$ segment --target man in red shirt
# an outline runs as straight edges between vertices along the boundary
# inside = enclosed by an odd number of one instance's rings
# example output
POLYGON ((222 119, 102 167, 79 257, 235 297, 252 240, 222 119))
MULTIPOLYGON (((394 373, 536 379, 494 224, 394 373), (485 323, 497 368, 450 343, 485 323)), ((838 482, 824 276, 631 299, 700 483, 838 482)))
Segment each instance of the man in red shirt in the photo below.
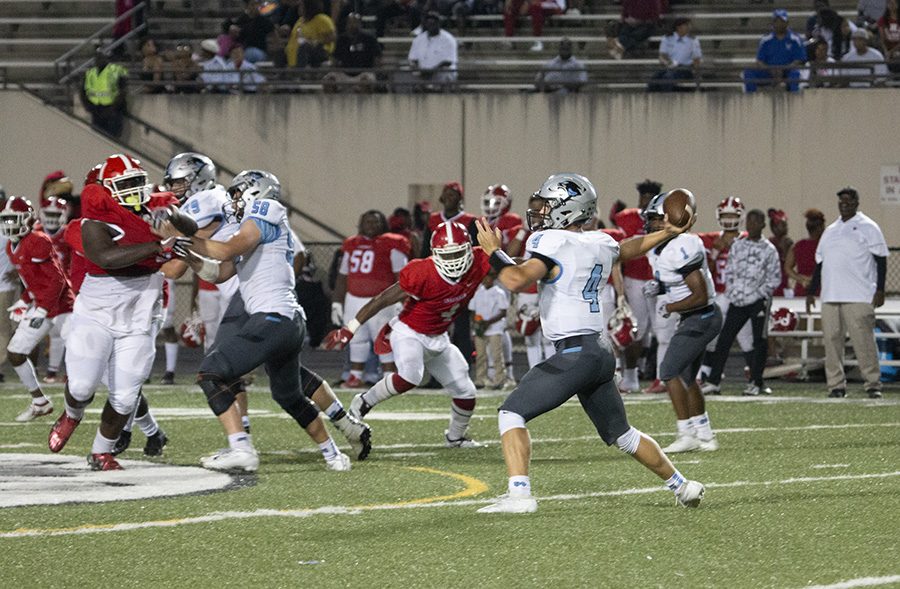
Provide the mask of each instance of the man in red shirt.
MULTIPOLYGON (((371 210, 361 215, 359 223, 359 234, 345 240, 342 245, 342 257, 332 299, 332 322, 336 325, 344 325, 357 315, 360 309, 376 295, 396 282, 399 274, 410 258, 410 241, 399 234, 388 233, 387 221, 381 211, 371 210)), ((349 345, 351 366, 350 377, 342 384, 348 388, 364 388, 363 374, 366 361, 369 356, 371 346, 380 331, 400 311, 395 307, 386 307, 355 333, 349 345)), ((394 372, 393 355, 389 353, 379 354, 379 359, 385 372, 394 372)))
POLYGON ((468 362, 457 347, 451 343, 446 331, 460 313, 467 314, 468 305, 479 285, 490 269, 488 257, 480 247, 473 248, 468 231, 460 223, 441 223, 433 232, 430 243, 432 254, 430 258, 413 260, 400 273, 398 281, 373 298, 343 327, 330 333, 326 338, 325 349, 343 349, 362 325, 381 310, 397 303, 404 303, 398 318, 390 323, 379 336, 376 347, 388 346, 393 350, 397 372, 386 375, 368 391, 356 395, 350 405, 350 413, 360 420, 377 404, 391 397, 408 391, 420 384, 426 370, 452 394, 450 425, 445 432, 445 446, 453 448, 472 448, 482 446, 465 435, 475 406, 475 386, 470 377, 468 362))
POLYGON ((14 195, 8 199, 0 214, 0 233, 9 239, 6 245, 6 253, 19 275, 24 287, 21 299, 10 308, 11 318, 19 324, 8 346, 8 358, 15 371, 32 396, 32 401, 28 408, 15 419, 20 422, 30 421, 38 417, 51 414, 53 410, 52 402, 44 395, 37 381, 34 367, 28 356, 49 333, 59 337, 72 311, 74 296, 53 247, 51 238, 36 223, 36 212, 28 200, 14 195))

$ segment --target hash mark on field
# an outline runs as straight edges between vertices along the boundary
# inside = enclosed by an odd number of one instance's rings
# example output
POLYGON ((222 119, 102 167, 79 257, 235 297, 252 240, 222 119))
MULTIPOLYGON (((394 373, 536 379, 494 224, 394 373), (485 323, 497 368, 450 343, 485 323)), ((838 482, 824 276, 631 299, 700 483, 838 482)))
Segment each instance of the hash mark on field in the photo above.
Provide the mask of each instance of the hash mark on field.
POLYGON ((0 449, 12 449, 30 447, 37 447, 42 445, 34 443, 26 443, 22 442, 24 443, 20 443, 6 444, 0 445, 0 449))
POLYGON ((834 584, 824 585, 807 586, 805 589, 852 589, 858 587, 866 587, 900 583, 900 575, 891 575, 893 576, 871 577, 863 577, 840 582, 834 584))
POLYGON ((851 466, 850 464, 818 464, 811 467, 817 469, 840 468, 845 468, 851 466))
MULTIPOLYGON (((446 497, 436 497, 395 503, 357 506, 328 506, 312 509, 281 510, 277 509, 259 509, 252 511, 214 512, 199 516, 142 522, 126 522, 115 524, 89 524, 69 528, 47 529, 30 529, 24 528, 0 533, 0 538, 42 537, 116 532, 224 521, 271 517, 302 518, 318 515, 358 515, 365 512, 422 508, 472 506, 491 503, 496 499, 466 499, 452 500, 450 498, 476 496, 488 490, 488 486, 476 479, 462 475, 430 469, 414 467, 410 469, 438 474, 465 481, 467 486, 464 490, 446 497)), ((782 480, 762 481, 736 481, 728 483, 706 483, 706 489, 782 485, 868 479, 880 479, 900 476, 900 471, 881 473, 811 477, 796 477, 782 480)), ((595 498, 650 494, 668 490, 662 485, 652 487, 574 494, 561 494, 537 498, 542 501, 569 501, 595 498)), ((852 587, 865 585, 846 585, 852 587)), ((844 587, 839 585, 830 588, 844 587)))

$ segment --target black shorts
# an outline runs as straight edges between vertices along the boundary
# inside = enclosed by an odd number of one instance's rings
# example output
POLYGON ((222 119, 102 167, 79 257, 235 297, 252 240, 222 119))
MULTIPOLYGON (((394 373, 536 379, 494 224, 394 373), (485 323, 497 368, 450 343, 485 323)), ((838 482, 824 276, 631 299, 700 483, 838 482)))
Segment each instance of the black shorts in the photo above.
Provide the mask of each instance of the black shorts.
POLYGON ((714 302, 709 310, 692 314, 681 319, 664 358, 660 365, 659 376, 660 380, 667 381, 680 375, 686 386, 693 382, 699 369, 706 350, 706 346, 719 334, 722 324, 722 312, 714 302))

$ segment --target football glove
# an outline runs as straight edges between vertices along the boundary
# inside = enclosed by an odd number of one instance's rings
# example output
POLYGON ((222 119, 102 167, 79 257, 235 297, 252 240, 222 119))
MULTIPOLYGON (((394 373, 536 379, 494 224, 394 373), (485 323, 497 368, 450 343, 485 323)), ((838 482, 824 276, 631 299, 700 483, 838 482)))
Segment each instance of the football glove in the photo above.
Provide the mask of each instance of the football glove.
POLYGON ((11 320, 17 323, 21 321, 24 317, 29 308, 29 304, 20 299, 6 310, 9 311, 9 316, 11 320))
POLYGON ((390 354, 392 352, 392 348, 390 340, 390 336, 393 328, 391 323, 389 321, 379 332, 373 344, 373 350, 375 354, 380 355, 390 354))
POLYGON ((659 282, 655 280, 649 280, 643 285, 642 290, 643 293, 646 298, 652 298, 657 296, 663 292, 660 287, 661 286, 659 282))
POLYGON ((333 325, 339 326, 343 325, 343 305, 339 302, 332 302, 331 311, 331 321, 333 325))
POLYGON ((189 249, 193 244, 193 242, 190 238, 180 237, 175 237, 170 247, 175 256, 181 258, 187 258, 191 253, 189 249))
POLYGON ((672 314, 666 310, 667 302, 664 300, 660 300, 657 307, 657 312, 660 317, 665 318, 663 319, 667 318, 672 314))
POLYGON ((354 334, 346 325, 338 329, 333 330, 327 334, 324 340, 323 345, 326 350, 343 350, 348 345, 354 334))

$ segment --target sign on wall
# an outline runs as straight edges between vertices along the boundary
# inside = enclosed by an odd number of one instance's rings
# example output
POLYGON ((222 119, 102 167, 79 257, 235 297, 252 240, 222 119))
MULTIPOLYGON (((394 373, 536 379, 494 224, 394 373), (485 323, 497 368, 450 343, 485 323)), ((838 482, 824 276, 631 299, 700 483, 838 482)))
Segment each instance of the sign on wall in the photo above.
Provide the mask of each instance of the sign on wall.
POLYGON ((881 191, 881 205, 900 205, 900 165, 887 165, 881 167, 880 181, 881 191))

